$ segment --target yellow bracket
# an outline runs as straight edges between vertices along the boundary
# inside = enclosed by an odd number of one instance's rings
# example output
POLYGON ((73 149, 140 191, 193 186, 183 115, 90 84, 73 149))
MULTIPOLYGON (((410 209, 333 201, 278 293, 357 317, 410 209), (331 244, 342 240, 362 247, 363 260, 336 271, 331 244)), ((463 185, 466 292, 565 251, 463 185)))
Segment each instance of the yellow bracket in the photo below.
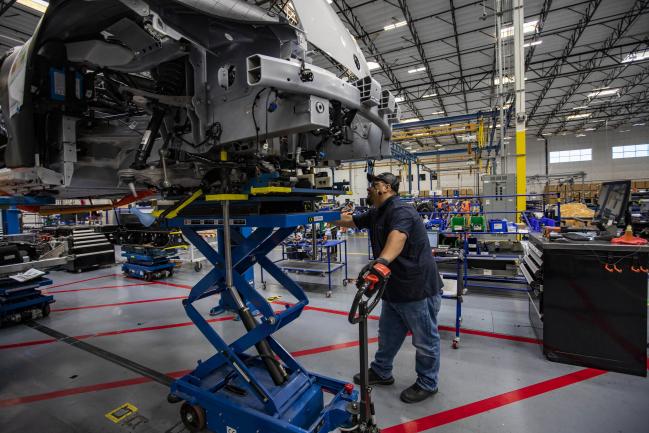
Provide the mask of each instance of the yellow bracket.
POLYGON ((244 194, 212 194, 210 195, 206 195, 206 201, 243 201, 248 200, 248 195, 244 194))
POLYGON ((167 220, 168 219, 175 218, 178 214, 181 211, 186 207, 203 195, 203 193, 202 189, 198 189, 197 191, 192 194, 189 198, 185 200, 177 207, 166 215, 167 220))
POLYGON ((251 187, 250 192, 251 195, 261 195, 275 193, 290 193, 292 192, 292 188, 288 187, 278 187, 274 186, 276 187, 261 187, 259 188, 251 187))

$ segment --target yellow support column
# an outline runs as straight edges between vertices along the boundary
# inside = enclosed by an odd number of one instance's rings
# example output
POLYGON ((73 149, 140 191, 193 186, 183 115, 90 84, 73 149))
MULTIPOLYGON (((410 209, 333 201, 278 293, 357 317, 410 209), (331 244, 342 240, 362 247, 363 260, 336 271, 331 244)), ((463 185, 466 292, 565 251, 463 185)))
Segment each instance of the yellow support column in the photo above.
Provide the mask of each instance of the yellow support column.
POLYGON ((516 199, 517 222, 521 222, 521 212, 525 211, 526 207, 526 197, 522 196, 526 194, 526 133, 525 129, 516 131, 516 145, 515 149, 516 153, 516 194, 518 195, 516 199))
POLYGON ((521 212, 525 211, 526 207, 526 162, 526 123, 525 90, 525 63, 524 40, 524 19, 523 0, 513 0, 513 13, 512 13, 514 36, 514 65, 516 109, 516 139, 515 150, 516 172, 516 194, 518 195, 516 201, 516 221, 521 223, 521 212))

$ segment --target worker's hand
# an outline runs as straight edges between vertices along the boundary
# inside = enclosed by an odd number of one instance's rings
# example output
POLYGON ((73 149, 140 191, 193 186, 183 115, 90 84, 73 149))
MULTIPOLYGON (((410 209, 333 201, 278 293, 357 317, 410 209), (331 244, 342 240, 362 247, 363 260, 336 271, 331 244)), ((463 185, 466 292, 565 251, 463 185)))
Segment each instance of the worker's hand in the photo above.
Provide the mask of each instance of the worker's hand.
MULTIPOLYGON (((358 276, 356 283, 357 287, 361 288, 363 284, 373 279, 373 286, 382 286, 386 281, 389 276, 389 268, 387 274, 384 267, 388 267, 390 263, 385 259, 379 258, 369 262, 368 264, 363 267, 358 276), (368 277, 371 275, 377 278, 368 277), (376 265, 384 265, 382 266, 378 266, 376 265)), ((372 290, 368 290, 368 294, 372 292, 372 290)))

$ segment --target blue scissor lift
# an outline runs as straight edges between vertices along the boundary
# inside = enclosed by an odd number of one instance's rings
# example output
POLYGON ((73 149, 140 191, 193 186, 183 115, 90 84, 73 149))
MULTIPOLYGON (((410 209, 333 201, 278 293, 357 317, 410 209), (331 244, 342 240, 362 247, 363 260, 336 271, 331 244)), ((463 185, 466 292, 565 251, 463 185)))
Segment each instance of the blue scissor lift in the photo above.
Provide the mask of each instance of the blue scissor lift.
MULTIPOLYGON (((353 412, 358 410, 357 393, 351 384, 307 371, 279 343, 272 335, 299 317, 308 300, 304 290, 266 256, 293 232, 297 226, 340 219, 340 212, 301 212, 281 214, 240 214, 230 218, 230 203, 260 201, 265 198, 234 195, 206 196, 207 200, 196 205, 207 216, 191 212, 193 205, 178 216, 166 220, 169 226, 180 228, 184 236, 215 266, 193 288, 183 304, 187 314, 217 351, 207 360, 199 361, 195 370, 172 383, 169 402, 183 401, 180 418, 191 431, 198 431, 205 427, 216 433, 245 433, 252 432, 275 433, 325 433, 352 422, 353 412), (229 345, 195 308, 194 302, 220 293, 237 310, 248 332, 229 345), (274 312, 269 303, 243 276, 256 262, 298 300, 295 304, 278 313, 274 312), (217 252, 196 232, 217 229, 219 238, 224 238, 224 249, 217 252), (239 230, 245 227, 256 228, 247 238, 239 230), (248 304, 260 311, 260 316, 253 318, 248 304), (324 392, 334 395, 328 404, 324 403, 324 392), (244 352, 254 347, 259 355, 253 356, 244 352)), ((266 200, 277 202, 278 196, 269 196, 266 200)))

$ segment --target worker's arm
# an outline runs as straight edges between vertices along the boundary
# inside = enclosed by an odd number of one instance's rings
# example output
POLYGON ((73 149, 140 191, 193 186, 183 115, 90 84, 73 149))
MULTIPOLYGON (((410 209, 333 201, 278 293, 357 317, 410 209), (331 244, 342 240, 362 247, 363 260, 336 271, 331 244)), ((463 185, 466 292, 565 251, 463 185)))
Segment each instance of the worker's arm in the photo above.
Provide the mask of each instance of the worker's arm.
POLYGON ((396 259, 403 250, 407 239, 407 235, 399 230, 392 230, 389 234, 385 245, 379 257, 386 260, 390 263, 396 259))
POLYGON ((333 224, 340 227, 352 228, 356 228, 353 218, 351 214, 342 214, 340 220, 334 221, 331 223, 333 224))

